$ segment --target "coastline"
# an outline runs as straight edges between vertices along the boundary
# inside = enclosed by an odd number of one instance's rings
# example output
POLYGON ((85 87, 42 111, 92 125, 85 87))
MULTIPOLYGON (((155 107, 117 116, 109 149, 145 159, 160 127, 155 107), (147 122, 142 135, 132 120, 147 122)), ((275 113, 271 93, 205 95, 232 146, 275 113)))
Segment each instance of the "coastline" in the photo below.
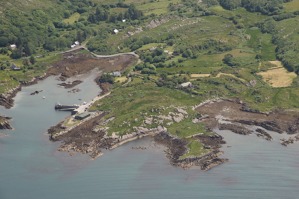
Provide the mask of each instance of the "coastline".
MULTIPOLYGON (((14 104, 14 99, 13 99, 16 95, 21 90, 23 86, 29 86, 38 83, 38 81, 45 79, 50 76, 54 75, 60 75, 60 78, 65 86, 67 87, 76 85, 77 82, 73 82, 74 84, 72 85, 64 84, 66 80, 71 77, 81 74, 84 74, 96 68, 108 72, 115 70, 123 71, 127 67, 134 62, 135 59, 138 59, 138 56, 134 53, 124 53, 104 56, 95 54, 89 51, 90 54, 80 54, 80 51, 86 48, 79 48, 73 50, 62 52, 63 56, 62 60, 56 62, 51 65, 46 71, 43 75, 34 77, 29 81, 26 82, 20 81, 18 86, 10 90, 5 93, 0 94, 0 106, 10 109, 14 104), (82 69, 81 65, 85 65, 85 69, 82 69)), ((104 90, 107 87, 103 86, 104 90)))
MULTIPOLYGON (((66 82, 67 79, 75 76, 80 74, 84 74, 96 68, 107 72, 114 70, 123 70, 135 61, 135 58, 139 58, 133 53, 126 53, 118 55, 97 57, 92 53, 86 55, 80 54, 81 49, 77 49, 69 52, 63 52, 63 59, 54 63, 51 67, 49 67, 43 75, 34 77, 29 81, 20 81, 18 86, 10 90, 5 93, 0 94, 0 105, 8 109, 12 108, 14 105, 14 98, 18 92, 22 90, 22 87, 27 86, 33 85, 38 83, 38 81, 43 80, 50 76, 59 75, 62 82, 60 85, 66 88, 71 88, 81 83, 81 80, 75 80, 70 84, 66 82), (82 69, 81 65, 85 65, 86 63, 86 68, 82 69), (73 64, 75 60, 76 64, 73 64)), ((102 94, 105 94, 109 92, 109 86, 102 84, 98 84, 102 90, 102 94)), ((3 128, 7 128, 12 129, 8 121, 7 123, 3 124, 3 128)), ((95 81, 99 78, 97 77, 95 81)))
MULTIPOLYGON (((136 127, 134 132, 122 136, 118 136, 114 134, 108 136, 107 129, 98 127, 107 122, 103 117, 108 113, 102 112, 92 112, 92 116, 69 127, 63 125, 63 121, 48 130, 51 141, 61 141, 62 144, 58 150, 71 153, 75 151, 80 153, 87 154, 93 159, 103 155, 102 149, 112 150, 126 143, 148 136, 152 136, 156 142, 162 144, 167 147, 166 155, 173 166, 177 166, 186 169, 194 166, 198 166, 203 170, 208 170, 229 160, 220 158, 221 153, 220 148, 225 142, 222 137, 217 134, 206 136, 202 136, 201 134, 193 135, 192 138, 198 140, 209 151, 199 156, 191 156, 184 158, 179 158, 187 153, 187 144, 185 140, 174 136, 169 133, 165 127, 161 126, 151 129, 140 127, 136 127)), ((209 99, 191 108, 203 117, 195 119, 194 123, 202 123, 210 130, 218 126, 221 129, 230 130, 235 133, 246 135, 254 132, 248 131, 247 126, 257 126, 261 128, 255 132, 260 137, 270 141, 272 137, 267 134, 266 130, 274 131, 280 133, 295 134, 299 132, 299 119, 297 111, 290 115, 287 111, 275 111, 266 113, 251 109, 239 99, 209 99)), ((79 74, 83 74, 95 68, 100 68, 91 65, 85 69, 80 71, 81 64, 76 65, 70 70, 74 60, 68 60, 70 55, 66 54, 64 59, 51 68, 51 71, 49 71, 42 76, 33 78, 31 81, 23 82, 16 88, 11 90, 9 94, 0 96, 4 96, 7 108, 13 106, 13 98, 17 92, 21 90, 22 86, 28 86, 33 84, 52 75, 60 75, 62 81, 64 82, 69 78, 79 74), (62 64, 69 64, 65 66, 62 64)), ((109 95, 109 84, 98 84, 102 89, 102 95, 95 98, 82 109, 85 110, 94 102, 99 99, 109 95)), ((80 54, 76 59, 82 59, 84 63, 93 60, 91 57, 80 57, 80 54)), ((294 140, 282 141, 283 146, 298 140, 295 136, 294 140)), ((112 70, 109 65, 104 65, 102 71, 106 71, 112 70)), ((123 70, 124 66, 116 66, 123 70)), ((71 87, 73 83, 69 84, 63 84, 71 87)))
MULTIPOLYGON (((247 105, 239 100, 229 99, 218 99, 216 100, 210 100, 194 107, 194 110, 200 113, 202 117, 193 122, 198 123, 204 123, 207 129, 215 133, 211 135, 196 134, 190 137, 202 143, 207 152, 198 156, 193 156, 181 158, 187 151, 187 141, 170 134, 164 126, 158 126, 157 128, 149 129, 142 127, 135 127, 135 132, 121 136, 115 134, 109 135, 105 126, 112 118, 104 119, 105 113, 98 113, 97 117, 90 117, 71 128, 63 126, 62 122, 48 130, 51 141, 61 141, 62 145, 58 150, 67 152, 71 154, 74 151, 89 155, 93 159, 103 155, 102 150, 112 150, 126 143, 149 136, 153 137, 156 142, 163 145, 167 148, 166 153, 166 157, 170 160, 171 165, 187 169, 193 166, 198 166, 202 170, 207 171, 230 160, 220 157, 223 153, 220 149, 225 142, 222 136, 219 135, 211 129, 218 128, 221 130, 229 130, 237 134, 246 135, 254 133, 259 137, 268 141, 272 140, 271 135, 266 131, 273 131, 279 133, 296 134, 299 130, 299 112, 294 112, 290 113, 286 111, 276 111, 265 113, 250 109, 247 105), (255 125, 255 130, 249 129, 255 125)), ((291 139, 281 143, 284 145, 289 144, 299 140, 298 135, 291 139)), ((101 97, 105 97, 109 95, 108 93, 101 97)), ((95 102, 93 99, 90 103, 95 102)))
MULTIPOLYGON (((114 118, 103 119, 107 113, 101 112, 92 112, 90 117, 83 120, 73 125, 69 126, 69 121, 74 121, 76 116, 70 116, 55 126, 48 129, 49 137, 51 141, 59 141, 62 143, 58 150, 61 151, 68 152, 71 156, 75 151, 84 154, 88 154, 93 160, 103 155, 103 150, 112 150, 129 142, 146 137, 150 136, 154 138, 155 142, 161 144, 167 148, 166 157, 170 160, 171 165, 187 169, 193 166, 199 166, 201 169, 206 171, 215 167, 228 161, 229 160, 218 157, 223 153, 219 150, 225 142, 221 136, 215 135, 206 136, 198 134, 191 137, 203 143, 205 148, 209 149, 207 152, 199 156, 193 156, 185 158, 179 158, 187 152, 187 142, 180 138, 172 136, 167 130, 167 128, 160 126, 150 129, 142 127, 135 127, 135 132, 120 136, 113 133, 109 136, 106 127, 102 127, 114 118)), ((103 98, 109 95, 110 93, 103 94, 105 95, 95 97, 91 102, 87 103, 91 105, 96 99, 103 98)))

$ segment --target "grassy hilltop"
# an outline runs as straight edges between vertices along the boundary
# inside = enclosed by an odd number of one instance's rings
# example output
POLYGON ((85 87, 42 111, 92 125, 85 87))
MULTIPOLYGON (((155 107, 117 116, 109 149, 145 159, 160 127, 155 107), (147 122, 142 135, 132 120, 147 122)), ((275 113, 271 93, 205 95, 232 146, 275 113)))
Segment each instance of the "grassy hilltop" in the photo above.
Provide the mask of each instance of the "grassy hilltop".
POLYGON ((200 132, 207 134, 204 127, 191 121, 199 117, 192 107, 208 99, 221 97, 226 98, 238 98, 246 102, 252 108, 267 112, 276 108, 299 109, 299 86, 299 58, 298 54, 299 44, 299 0, 236 0, 232 1, 222 0, 126 0, 122 1, 94 0, 61 0, 7 1, 0 0, 1 5, 0 12, 1 19, 0 42, 0 94, 24 81, 44 73, 50 64, 61 58, 55 53, 69 49, 75 41, 85 42, 88 49, 99 54, 110 54, 135 51, 140 57, 140 63, 128 69, 121 78, 115 78, 111 95, 95 104, 91 109, 96 110, 110 111, 106 118, 116 118, 107 124, 110 134, 115 133, 124 135, 133 131, 135 127, 143 125, 149 128, 165 125, 171 134, 187 140, 190 148, 189 155, 193 156, 208 152, 198 142, 190 139, 191 136, 200 132), (187 112, 187 116, 177 122, 159 119, 158 115, 168 116, 179 108, 187 112), (21 71, 12 71, 9 66, 13 63, 20 67, 21 71), (186 82, 191 82, 193 86, 185 87, 180 85, 186 82), (10 44, 16 44, 16 49, 9 49, 10 44), (151 122, 144 122, 150 118, 151 122))

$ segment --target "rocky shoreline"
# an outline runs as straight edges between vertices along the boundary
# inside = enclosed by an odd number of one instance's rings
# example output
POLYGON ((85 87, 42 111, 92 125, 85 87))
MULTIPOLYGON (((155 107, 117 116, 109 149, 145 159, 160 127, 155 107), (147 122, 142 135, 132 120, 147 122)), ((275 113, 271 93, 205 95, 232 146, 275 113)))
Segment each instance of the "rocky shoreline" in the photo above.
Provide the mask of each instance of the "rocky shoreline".
MULTIPOLYGON (((91 54, 84 54, 80 53, 81 49, 75 50, 75 51, 63 53, 63 59, 53 64, 42 76, 38 76, 33 78, 29 81, 21 81, 19 86, 9 91, 4 94, 0 94, 0 106, 4 106, 5 108, 10 109, 15 104, 13 99, 16 95, 21 90, 23 86, 29 86, 35 84, 39 81, 53 75, 60 75, 60 80, 65 81, 69 78, 80 74, 84 74, 96 68, 97 68, 105 72, 111 72, 115 70, 122 71, 136 60, 136 56, 130 54, 126 55, 121 55, 113 57, 96 57, 91 54), (86 67, 82 67, 83 64, 86 67)), ((61 84, 66 88, 71 88, 81 83, 78 79, 70 84, 66 83, 61 84)))
POLYGON ((170 162, 173 166, 177 166, 182 168, 187 169, 193 166, 199 166, 202 170, 206 171, 211 169, 214 167, 224 163, 228 161, 228 159, 218 158, 223 153, 219 150, 222 144, 225 144, 225 142, 221 136, 217 135, 205 136, 207 135, 199 135, 192 137, 197 139, 203 143, 205 147, 211 150, 210 152, 201 156, 197 156, 180 159, 182 158, 179 158, 187 152, 187 147, 186 149, 187 142, 181 139, 174 137, 172 137, 169 133, 165 132, 161 132, 154 136, 154 140, 158 143, 166 146, 168 150, 166 152, 168 158, 169 158, 170 162))
POLYGON ((212 129, 217 128, 220 130, 229 130, 235 133, 242 135, 248 135, 253 133, 262 138, 271 142, 272 138, 271 136, 267 131, 279 133, 280 134, 285 133, 291 135, 296 133, 296 136, 287 140, 282 140, 281 144, 286 146, 289 144, 299 140, 299 112, 295 111, 281 110, 275 110, 271 112, 265 113, 250 109, 247 105, 239 100, 217 99, 219 100, 212 100, 196 107, 195 108, 199 113, 206 116, 202 121, 208 128, 212 129))
MULTIPOLYGON (((148 136, 152 136, 156 142, 163 145, 167 148, 166 155, 173 166, 177 166, 186 169, 196 165, 203 170, 208 170, 216 166, 228 161, 228 159, 220 158, 221 153, 220 149, 225 142, 221 136, 215 133, 210 135, 198 134, 190 137, 199 141, 208 152, 200 156, 194 156, 182 158, 187 152, 188 141, 174 136, 167 132, 167 128, 160 126, 153 129, 149 129, 142 127, 136 127, 133 133, 121 136, 115 134, 109 135, 104 125, 115 118, 103 119, 107 113, 98 113, 98 116, 88 119, 75 127, 70 129, 61 123, 49 129, 50 139, 53 141, 61 141, 62 144, 59 150, 71 153, 78 152, 91 155, 90 157, 95 158, 103 154, 103 150, 111 150, 133 140, 148 136)), ((192 122, 199 123, 204 123, 207 128, 211 130, 217 128, 221 130, 229 130, 235 133, 242 135, 256 134, 257 136, 269 141, 273 139, 267 131, 274 131, 278 133, 286 133, 291 134, 298 133, 298 129, 299 113, 295 112, 277 111, 264 113, 246 108, 243 108, 247 106, 238 100, 220 100, 207 102, 195 107, 194 110, 198 111, 202 117, 192 122), (255 131, 250 127, 256 126, 255 131)), ((286 145, 295 141, 299 141, 299 135, 293 139, 282 141, 282 144, 286 145)), ((151 124, 151 118, 148 118, 143 122, 151 124)))
POLYGON ((0 106, 3 106, 8 109, 12 108, 14 105, 14 99, 13 99, 19 91, 21 91, 23 86, 29 86, 35 84, 39 81, 44 79, 48 77, 49 75, 45 73, 44 75, 38 77, 34 77, 32 80, 25 82, 20 82, 20 85, 13 89, 12 89, 4 94, 0 94, 0 106))
POLYGON ((0 116, 0 128, 1 130, 8 129, 12 129, 12 127, 9 122, 9 120, 12 118, 8 117, 0 116))
POLYGON ((13 98, 16 96, 17 92, 19 92, 21 89, 21 85, 17 87, 13 89, 12 89, 5 94, 0 94, 0 106, 4 106, 5 108, 10 109, 12 106, 13 108, 14 102, 13 98))
MULTIPOLYGON (((103 150, 112 150, 128 142, 148 136, 154 137, 155 142, 163 145, 167 148, 166 155, 169 159, 171 164, 186 169, 194 166, 198 166, 203 170, 208 170, 227 161, 227 159, 218 158, 223 153, 219 150, 225 142, 221 136, 217 135, 212 135, 208 136, 204 135, 195 135, 192 137, 204 144, 204 148, 210 151, 204 155, 185 158, 181 158, 187 151, 188 142, 185 140, 177 137, 173 137, 167 130, 165 127, 160 126, 150 129, 142 127, 136 127, 133 133, 120 136, 115 134, 109 135, 106 128, 104 126, 110 121, 114 119, 114 118, 103 119, 107 113, 101 112, 97 112, 93 117, 79 123, 72 127, 65 126, 65 121, 60 123, 52 127, 48 130, 50 140, 63 142, 62 143, 58 150, 61 151, 67 152, 72 155, 75 152, 87 154, 93 159, 97 158, 103 154, 103 150)), ((70 117, 68 120, 72 120, 70 117)))

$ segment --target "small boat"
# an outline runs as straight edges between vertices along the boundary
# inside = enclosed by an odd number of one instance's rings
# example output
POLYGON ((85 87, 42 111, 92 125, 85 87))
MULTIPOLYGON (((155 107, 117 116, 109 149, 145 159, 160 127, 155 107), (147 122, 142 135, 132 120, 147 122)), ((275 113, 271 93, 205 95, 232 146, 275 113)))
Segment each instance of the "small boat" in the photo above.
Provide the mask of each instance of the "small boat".
POLYGON ((43 96, 42 99, 45 99, 47 97, 43 96))

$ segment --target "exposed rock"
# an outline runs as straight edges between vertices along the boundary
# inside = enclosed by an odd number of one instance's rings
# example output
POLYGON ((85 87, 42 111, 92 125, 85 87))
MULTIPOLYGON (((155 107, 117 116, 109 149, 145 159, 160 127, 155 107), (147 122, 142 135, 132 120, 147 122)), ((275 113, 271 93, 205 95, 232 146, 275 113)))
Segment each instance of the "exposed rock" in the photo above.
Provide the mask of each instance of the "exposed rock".
POLYGON ((281 139, 281 145, 286 146, 290 145, 288 144, 293 144, 295 142, 299 141, 299 134, 295 135, 297 136, 291 137, 288 139, 283 139, 285 138, 281 139))
POLYGON ((198 157, 192 157, 180 160, 175 163, 176 166, 179 166, 185 168, 189 168, 192 166, 199 166, 201 169, 202 170, 206 171, 212 169, 212 168, 228 161, 228 159, 219 158, 219 156, 223 153, 218 150, 215 150, 205 155, 198 157))
POLYGON ((276 121, 264 121, 258 122, 260 121, 256 121, 250 120, 252 121, 246 120, 236 120, 233 122, 237 122, 242 124, 251 125, 259 126, 265 128, 267 130, 273 131, 279 133, 283 133, 283 131, 276 121))
POLYGON ((66 82, 62 83, 58 84, 58 85, 62 86, 67 89, 72 88, 80 84, 81 83, 83 82, 80 80, 76 80, 72 82, 70 82, 64 83, 66 82))
POLYGON ((12 129, 11 125, 10 125, 8 120, 9 120, 12 118, 0 116, 0 129, 12 129))
POLYGON ((164 145, 168 147, 169 151, 168 154, 168 158, 170 158, 171 162, 174 163, 179 159, 179 157, 185 154, 187 150, 186 146, 187 144, 187 142, 178 138, 175 138, 169 135, 170 134, 166 132, 162 132, 158 134, 154 137, 154 138, 156 142, 164 145))
POLYGON ((253 109, 249 107, 245 104, 242 104, 241 108, 239 109, 242 111, 252 113, 266 114, 267 113, 263 113, 258 110, 254 109, 253 109))
POLYGON ((21 86, 19 86, 11 90, 5 94, 0 94, 0 105, 6 107, 4 108, 8 108, 8 109, 12 107, 14 103, 13 97, 14 98, 17 92, 21 90, 21 86))
POLYGON ((184 115, 182 114, 176 114, 172 116, 174 122, 178 123, 182 121, 184 119, 184 115))
POLYGON ((32 85, 36 83, 40 80, 44 79, 49 76, 46 73, 41 76, 32 78, 32 80, 24 82, 25 81, 20 82, 20 85, 13 89, 12 89, 4 94, 0 94, 0 106, 3 106, 8 109, 14 106, 14 102, 13 98, 16 96, 17 92, 21 91, 22 86, 27 86, 32 85))
POLYGON ((292 134, 299 133, 299 118, 297 118, 294 123, 291 123, 286 131, 287 131, 288 134, 292 134))
POLYGON ((218 125, 220 130, 229 130, 237 134, 244 135, 248 135, 252 133, 252 131, 248 129, 243 126, 230 123, 223 123, 218 125))
POLYGON ((68 93, 75 93, 80 92, 80 89, 76 88, 73 89, 68 91, 68 93))
POLYGON ((256 80, 250 80, 246 85, 249 87, 256 87, 254 86, 258 83, 257 82, 256 80))
POLYGON ((180 108, 176 108, 176 111, 184 115, 188 115, 187 111, 183 110, 185 109, 180 108))
POLYGON ((209 148, 217 149, 221 147, 221 145, 226 143, 223 139, 223 137, 219 135, 215 134, 216 135, 209 135, 211 136, 205 135, 198 135, 192 136, 197 139, 202 143, 209 148))
POLYGON ((165 18, 161 18, 163 19, 155 19, 150 22, 146 27, 150 29, 156 28, 157 27, 169 21, 169 19, 165 18))
POLYGON ((29 95, 34 95, 38 94, 44 90, 37 91, 39 90, 33 92, 29 95))
POLYGON ((257 135, 258 137, 262 137, 267 140, 269 141, 273 140, 272 139, 271 135, 264 130, 259 128, 257 130, 256 128, 257 135))
POLYGON ((150 125, 153 123, 153 118, 151 117, 146 117, 144 121, 145 124, 150 125))

